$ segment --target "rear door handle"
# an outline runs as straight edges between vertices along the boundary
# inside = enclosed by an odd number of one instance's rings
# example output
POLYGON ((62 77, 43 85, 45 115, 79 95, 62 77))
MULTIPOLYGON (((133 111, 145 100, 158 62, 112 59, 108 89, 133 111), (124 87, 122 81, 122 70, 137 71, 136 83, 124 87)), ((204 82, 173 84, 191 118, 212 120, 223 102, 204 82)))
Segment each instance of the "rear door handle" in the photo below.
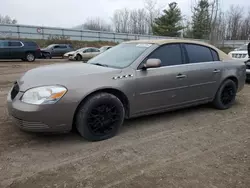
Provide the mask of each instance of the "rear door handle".
POLYGON ((186 78, 187 76, 183 74, 178 74, 176 77, 177 79, 186 78))
POLYGON ((216 69, 212 72, 215 73, 217 73, 222 72, 220 70, 216 69))

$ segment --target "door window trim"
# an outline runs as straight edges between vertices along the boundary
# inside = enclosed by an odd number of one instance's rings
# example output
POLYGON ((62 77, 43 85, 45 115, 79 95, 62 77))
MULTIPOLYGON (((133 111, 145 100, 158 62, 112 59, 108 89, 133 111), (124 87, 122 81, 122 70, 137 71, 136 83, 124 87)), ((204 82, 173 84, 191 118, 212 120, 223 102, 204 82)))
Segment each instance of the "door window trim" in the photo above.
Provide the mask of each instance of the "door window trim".
POLYGON ((20 41, 8 41, 8 48, 21 48, 25 45, 20 41), (10 46, 10 43, 12 42, 18 42, 22 45, 20 46, 10 46))
POLYGON ((182 43, 176 42, 174 43, 169 43, 161 45, 160 45, 146 56, 137 67, 136 70, 141 70, 141 67, 143 63, 144 65, 146 58, 147 60, 149 56, 153 53, 160 48, 165 46, 168 45, 176 44, 179 45, 179 46, 181 50, 181 57, 182 61, 181 64, 177 65, 162 66, 160 67, 154 68, 150 68, 146 70, 155 69, 157 69, 167 67, 179 66, 185 64, 186 58, 184 54, 183 48, 182 47, 182 43))

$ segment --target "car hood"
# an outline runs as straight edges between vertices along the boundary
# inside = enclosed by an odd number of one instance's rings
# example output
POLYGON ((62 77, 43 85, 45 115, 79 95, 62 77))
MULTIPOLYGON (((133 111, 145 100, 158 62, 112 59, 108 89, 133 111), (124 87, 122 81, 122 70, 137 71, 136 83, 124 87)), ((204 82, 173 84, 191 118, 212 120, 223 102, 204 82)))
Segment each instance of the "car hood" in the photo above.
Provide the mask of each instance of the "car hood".
POLYGON ((230 54, 247 54, 249 52, 247 51, 231 51, 230 54))
POLYGON ((76 51, 72 51, 65 53, 65 55, 72 55, 76 53, 76 51))
POLYGON ((38 67, 39 68, 32 69, 26 72, 18 81, 19 87, 20 87, 20 91, 25 91, 33 87, 48 85, 62 85, 68 87, 69 87, 74 83, 80 80, 87 81, 88 83, 91 79, 91 76, 98 76, 102 77, 103 74, 110 75, 109 77, 111 77, 112 73, 115 74, 121 72, 121 70, 119 69, 112 68, 99 66, 86 63, 77 62, 75 63, 70 62, 70 63, 57 64, 38 67))
POLYGON ((42 48, 41 51, 52 51, 48 48, 42 48))

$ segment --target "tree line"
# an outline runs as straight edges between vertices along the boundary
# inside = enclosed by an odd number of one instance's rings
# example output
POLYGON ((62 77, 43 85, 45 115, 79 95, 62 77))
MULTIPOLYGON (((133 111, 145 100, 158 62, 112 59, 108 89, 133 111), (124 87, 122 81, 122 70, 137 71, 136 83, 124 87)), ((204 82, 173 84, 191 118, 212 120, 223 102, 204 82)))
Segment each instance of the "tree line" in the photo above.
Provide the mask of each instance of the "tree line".
POLYGON ((193 38, 198 39, 209 40, 214 43, 217 41, 225 39, 232 40, 248 40, 250 36, 250 9, 247 14, 245 8, 235 5, 231 5, 228 11, 223 11, 222 9, 220 0, 196 0, 190 8, 191 12, 190 18, 182 14, 181 10, 176 2, 172 2, 166 5, 164 9, 158 6, 157 0, 145 0, 145 5, 143 8, 135 9, 127 9, 127 8, 116 10, 113 15, 111 20, 112 24, 109 24, 103 20, 97 19, 88 19, 83 26, 84 29, 98 30, 103 31, 109 31, 121 33, 148 34, 160 35, 161 36, 178 37, 193 38))

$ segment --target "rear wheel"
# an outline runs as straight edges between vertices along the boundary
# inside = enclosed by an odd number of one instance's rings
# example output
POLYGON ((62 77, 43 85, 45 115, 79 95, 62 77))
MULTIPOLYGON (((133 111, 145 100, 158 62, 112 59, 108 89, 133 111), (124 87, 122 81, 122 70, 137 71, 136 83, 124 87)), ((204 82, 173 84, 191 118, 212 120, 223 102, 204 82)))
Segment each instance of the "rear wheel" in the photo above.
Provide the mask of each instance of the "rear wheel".
POLYGON ((230 108, 234 103, 235 101, 237 91, 237 87, 235 82, 233 80, 227 79, 229 80, 224 81, 217 92, 215 98, 213 102, 213 104, 215 107, 215 108, 223 110, 226 109, 230 108))
POLYGON ((29 62, 31 62, 35 61, 35 57, 33 53, 28 52, 27 54, 26 52, 25 60, 29 62))
POLYGON ((94 95, 87 99, 85 103, 81 105, 76 115, 76 127, 81 136, 90 141, 99 141, 107 139, 112 137, 116 135, 120 128, 123 123, 125 114, 124 108, 122 102, 115 96, 111 94, 107 93, 99 93, 94 95))

